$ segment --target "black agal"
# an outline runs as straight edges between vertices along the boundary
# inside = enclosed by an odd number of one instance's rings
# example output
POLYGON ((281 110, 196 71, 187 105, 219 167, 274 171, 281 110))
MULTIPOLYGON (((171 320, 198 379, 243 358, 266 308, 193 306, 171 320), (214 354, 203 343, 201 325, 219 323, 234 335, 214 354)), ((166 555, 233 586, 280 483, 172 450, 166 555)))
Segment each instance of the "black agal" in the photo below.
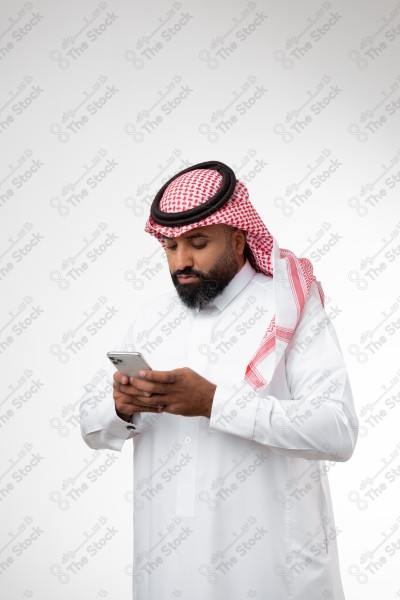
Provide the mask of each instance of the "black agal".
POLYGON ((194 165, 176 174, 168 181, 164 185, 159 191, 152 202, 150 214, 153 220, 160 225, 170 227, 176 227, 191 224, 202 220, 216 212, 230 199, 234 192, 236 184, 236 178, 232 169, 223 163, 216 161, 209 161, 194 165), (212 198, 196 207, 187 210, 182 212, 164 212, 160 210, 160 202, 164 192, 171 182, 185 173, 192 171, 198 169, 212 169, 218 171, 222 176, 222 181, 221 186, 212 198))

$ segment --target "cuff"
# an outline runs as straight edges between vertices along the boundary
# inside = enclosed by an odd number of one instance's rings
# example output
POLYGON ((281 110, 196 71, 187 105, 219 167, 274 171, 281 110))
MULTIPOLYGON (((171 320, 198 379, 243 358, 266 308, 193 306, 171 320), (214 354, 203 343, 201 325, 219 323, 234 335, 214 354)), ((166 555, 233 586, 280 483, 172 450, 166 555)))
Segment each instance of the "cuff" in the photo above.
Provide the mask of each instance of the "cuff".
POLYGON ((141 418, 141 417, 140 413, 133 413, 130 418, 128 422, 123 422, 127 423, 127 427, 131 430, 136 430, 140 428, 141 418))
MULTIPOLYGON (((140 420, 131 418, 131 422, 128 422, 120 418, 116 413, 114 403, 110 403, 105 406, 101 416, 102 427, 107 431, 107 437, 112 438, 116 438, 124 440, 131 436, 133 431, 136 433, 139 428, 140 420)), ((132 417, 136 417, 135 413, 132 417)))
POLYGON ((260 396, 251 388, 250 384, 244 383, 237 392, 237 386, 225 385, 217 385, 214 396, 210 418, 210 428, 226 433, 239 436, 253 441, 260 396))

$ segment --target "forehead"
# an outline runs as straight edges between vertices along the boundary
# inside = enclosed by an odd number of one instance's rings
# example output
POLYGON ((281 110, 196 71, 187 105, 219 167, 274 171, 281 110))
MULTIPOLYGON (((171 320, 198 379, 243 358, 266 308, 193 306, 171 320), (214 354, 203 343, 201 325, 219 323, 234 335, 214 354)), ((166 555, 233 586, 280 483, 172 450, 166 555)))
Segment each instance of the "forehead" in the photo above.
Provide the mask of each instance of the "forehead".
POLYGON ((224 230, 226 226, 223 224, 215 224, 206 226, 194 228, 186 232, 180 236, 174 237, 170 237, 162 235, 163 240, 174 239, 189 239, 193 237, 200 237, 215 238, 224 235, 224 230))

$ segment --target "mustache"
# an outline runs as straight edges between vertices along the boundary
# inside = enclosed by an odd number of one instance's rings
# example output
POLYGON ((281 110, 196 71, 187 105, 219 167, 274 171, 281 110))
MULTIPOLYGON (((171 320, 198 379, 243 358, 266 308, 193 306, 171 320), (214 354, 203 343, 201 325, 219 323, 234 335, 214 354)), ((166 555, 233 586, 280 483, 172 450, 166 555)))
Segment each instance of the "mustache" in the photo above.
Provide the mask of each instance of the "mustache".
POLYGON ((204 285, 209 285, 212 290, 217 284, 215 277, 208 276, 200 271, 195 270, 188 267, 184 268, 186 269, 181 270, 177 270, 173 273, 171 273, 172 280, 176 286, 180 286, 178 278, 179 275, 196 275, 203 284, 204 285))
POLYGON ((194 275, 199 277, 200 278, 204 279, 206 278, 205 274, 199 271, 186 267, 185 269, 181 270, 177 270, 172 274, 175 278, 181 275, 194 275))
POLYGON ((177 279, 179 275, 194 275, 199 277, 203 281, 216 286, 215 271, 220 265, 224 263, 225 257, 226 256, 222 255, 215 262, 213 267, 208 274, 202 272, 191 268, 192 267, 186 267, 182 270, 177 269, 174 273, 170 272, 173 282, 178 285, 178 279, 177 279))

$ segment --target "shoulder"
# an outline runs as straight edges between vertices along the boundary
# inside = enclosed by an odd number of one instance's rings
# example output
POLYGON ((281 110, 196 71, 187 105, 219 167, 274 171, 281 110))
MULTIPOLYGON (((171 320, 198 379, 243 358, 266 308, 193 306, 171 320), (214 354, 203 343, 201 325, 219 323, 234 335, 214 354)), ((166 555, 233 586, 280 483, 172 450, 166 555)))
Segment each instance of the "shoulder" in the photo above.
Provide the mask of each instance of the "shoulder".
POLYGON ((317 285, 314 281, 311 286, 310 291, 291 339, 287 348, 288 352, 296 347, 298 353, 305 354, 315 348, 319 348, 323 354, 329 347, 333 348, 335 346, 340 350, 340 343, 330 316, 326 311, 321 301, 317 285))
POLYGON ((273 288, 273 277, 265 275, 264 273, 259 272, 255 272, 255 273, 251 280, 250 284, 256 288, 261 289, 264 291, 270 291, 272 294, 273 288))
POLYGON ((318 316, 324 315, 326 316, 325 310, 322 304, 319 293, 317 285, 314 280, 311 285, 310 290, 301 314, 300 321, 305 321, 311 318, 320 317, 318 316))

